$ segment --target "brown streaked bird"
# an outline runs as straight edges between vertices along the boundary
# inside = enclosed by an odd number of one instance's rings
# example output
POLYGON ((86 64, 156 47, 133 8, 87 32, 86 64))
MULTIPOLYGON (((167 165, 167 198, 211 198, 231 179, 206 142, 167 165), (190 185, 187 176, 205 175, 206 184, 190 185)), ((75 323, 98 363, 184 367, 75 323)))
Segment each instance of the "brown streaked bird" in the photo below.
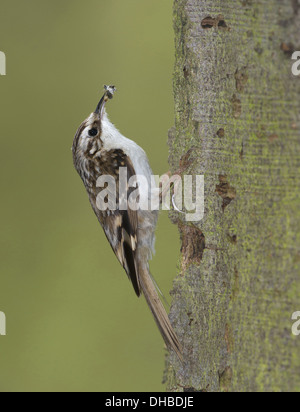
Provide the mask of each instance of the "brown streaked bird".
POLYGON ((143 293, 168 349, 174 350, 178 357, 182 360, 182 348, 169 320, 168 316, 158 294, 157 289, 149 270, 149 261, 154 251, 155 232, 158 216, 158 210, 146 210, 146 208, 128 208, 124 210, 120 205, 122 200, 119 196, 119 189, 121 185, 120 171, 122 167, 127 169, 127 180, 125 184, 125 196, 127 201, 133 190, 128 181, 136 176, 142 176, 148 182, 148 187, 137 180, 136 189, 139 198, 149 201, 151 197, 152 171, 146 154, 143 149, 134 142, 123 136, 109 120, 105 108, 106 102, 113 97, 115 86, 105 86, 105 92, 96 109, 79 127, 75 136, 72 149, 74 165, 82 180, 87 191, 91 205, 116 256, 125 270, 138 297, 143 293), (114 178, 115 184, 116 207, 105 210, 99 207, 97 198, 101 190, 97 181, 103 175, 108 175, 114 178))

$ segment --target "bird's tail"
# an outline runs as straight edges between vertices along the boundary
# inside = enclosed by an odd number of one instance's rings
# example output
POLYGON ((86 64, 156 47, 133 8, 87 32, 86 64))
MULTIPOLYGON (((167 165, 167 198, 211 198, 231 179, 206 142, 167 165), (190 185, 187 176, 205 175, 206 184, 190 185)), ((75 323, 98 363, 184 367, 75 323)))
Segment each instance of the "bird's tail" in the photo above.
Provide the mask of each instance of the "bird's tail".
POLYGON ((139 276, 139 280, 141 288, 143 292, 148 305, 153 315, 157 325, 166 344, 168 348, 174 350, 178 357, 181 361, 183 360, 182 355, 182 347, 172 326, 169 319, 165 309, 160 299, 150 274, 147 268, 140 270, 139 276))

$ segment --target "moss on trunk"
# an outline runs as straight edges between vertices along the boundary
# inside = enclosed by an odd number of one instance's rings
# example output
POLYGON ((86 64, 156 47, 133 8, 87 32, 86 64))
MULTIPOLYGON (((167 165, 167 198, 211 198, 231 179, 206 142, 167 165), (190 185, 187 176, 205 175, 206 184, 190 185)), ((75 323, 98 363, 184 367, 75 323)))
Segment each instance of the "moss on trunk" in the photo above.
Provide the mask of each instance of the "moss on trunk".
POLYGON ((297 0, 264 0, 257 2, 250 0, 174 0, 174 15, 176 61, 174 79, 175 109, 175 127, 169 132, 170 166, 176 171, 181 158, 192 148, 192 164, 185 173, 205 175, 205 218, 200 222, 187 224, 181 214, 172 213, 171 219, 178 224, 183 243, 180 273, 174 283, 171 317, 184 346, 185 365, 181 366, 172 358, 169 362, 167 372, 168 387, 172 390, 223 391, 298 391, 300 387, 300 337, 294 337, 291 332, 291 314, 300 309, 300 221, 299 198, 300 174, 300 78, 291 74, 291 55, 294 50, 300 50, 300 11, 297 0), (200 241, 205 248, 199 247, 200 241))

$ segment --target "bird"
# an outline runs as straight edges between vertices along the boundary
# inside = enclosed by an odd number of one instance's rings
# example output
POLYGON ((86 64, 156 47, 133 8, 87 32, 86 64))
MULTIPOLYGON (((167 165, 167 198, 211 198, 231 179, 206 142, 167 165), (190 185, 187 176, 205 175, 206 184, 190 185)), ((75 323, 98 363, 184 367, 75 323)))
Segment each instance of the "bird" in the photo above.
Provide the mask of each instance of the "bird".
POLYGON ((112 99, 116 90, 115 86, 104 86, 105 92, 94 111, 81 123, 74 137, 72 149, 74 166, 82 180, 87 192, 91 206, 102 228, 113 251, 127 274, 138 297, 144 296, 166 345, 170 351, 174 351, 178 358, 182 361, 182 347, 170 321, 159 295, 158 288, 148 266, 154 252, 155 234, 159 211, 143 208, 119 207, 122 201, 119 189, 121 185, 120 171, 126 168, 125 197, 127 201, 134 189, 129 186, 130 179, 141 175, 149 185, 144 185, 137 182, 136 189, 138 198, 150 199, 150 192, 152 172, 146 153, 138 144, 122 135, 110 120, 106 111, 106 103, 112 99), (100 208, 97 201, 101 189, 97 183, 99 178, 109 175, 115 182, 116 208, 100 208))

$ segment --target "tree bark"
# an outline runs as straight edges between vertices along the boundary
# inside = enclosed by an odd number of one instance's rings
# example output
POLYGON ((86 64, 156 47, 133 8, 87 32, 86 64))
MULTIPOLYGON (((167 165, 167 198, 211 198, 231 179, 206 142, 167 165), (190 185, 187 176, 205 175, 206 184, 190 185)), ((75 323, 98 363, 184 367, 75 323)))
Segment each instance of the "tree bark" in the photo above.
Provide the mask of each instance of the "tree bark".
POLYGON ((182 366, 172 355, 166 372, 168 389, 174 391, 242 392, 249 391, 300 391, 300 338, 292 335, 292 314, 300 308, 300 221, 299 198, 300 176, 300 112, 299 108, 300 78, 292 74, 292 53, 300 48, 300 5, 298 0, 174 0, 174 15, 176 61, 174 79, 175 109, 175 126, 169 133, 170 164, 173 171, 177 170, 180 162, 188 166, 184 173, 205 176, 205 217, 201 222, 187 223, 183 215, 175 211, 171 213, 171 220, 178 225, 182 243, 182 256, 179 275, 174 282, 172 307, 170 317, 184 347, 184 362, 182 366))

